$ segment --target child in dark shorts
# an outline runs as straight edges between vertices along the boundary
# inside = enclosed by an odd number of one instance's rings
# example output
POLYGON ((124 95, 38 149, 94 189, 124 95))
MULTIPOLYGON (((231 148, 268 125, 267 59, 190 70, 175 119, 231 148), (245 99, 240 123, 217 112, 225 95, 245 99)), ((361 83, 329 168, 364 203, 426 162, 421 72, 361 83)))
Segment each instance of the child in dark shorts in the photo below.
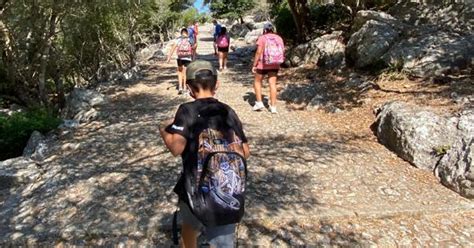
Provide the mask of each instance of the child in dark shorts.
MULTIPOLYGON (((233 110, 227 105, 218 101, 214 97, 217 87, 217 72, 209 61, 197 61, 191 63, 187 69, 187 85, 191 92, 190 94, 196 101, 183 104, 179 107, 174 119, 163 122, 160 126, 160 132, 165 144, 174 156, 182 155, 183 165, 183 172, 196 169, 197 165, 198 137, 195 137, 194 130, 199 129, 198 118, 207 118, 200 115, 204 111, 210 109, 219 113, 228 113, 223 116, 225 122, 229 124, 242 142, 243 152, 244 157, 248 158, 250 154, 247 139, 243 131, 242 125, 239 119, 233 110)), ((173 191, 178 194, 179 200, 180 214, 183 220, 182 229, 182 244, 186 247, 196 247, 197 237, 200 231, 204 229, 208 241, 212 247, 234 247, 235 232, 236 226, 235 224, 211 227, 204 226, 193 213, 189 205, 183 180, 179 180, 173 191)), ((181 179, 187 173, 183 173, 181 179)))
POLYGON ((181 31, 181 35, 175 42, 169 53, 167 61, 169 63, 175 51, 177 52, 177 64, 178 86, 178 94, 182 94, 185 90, 186 74, 186 67, 191 63, 193 54, 193 50, 191 42, 189 40, 188 31, 185 27, 181 31), (190 49, 189 54, 180 54, 180 50, 183 46, 187 46, 189 42, 190 49))
POLYGON ((228 54, 230 45, 230 36, 228 35, 226 27, 222 27, 219 35, 216 40, 217 47, 218 51, 219 63, 219 70, 222 71, 227 69, 228 54))
POLYGON ((270 23, 264 23, 264 33, 258 38, 257 43, 257 50, 255 54, 253 66, 252 71, 255 75, 254 84, 254 88, 256 97, 256 101, 253 107, 253 111, 259 111, 265 108, 262 99, 262 82, 265 76, 268 76, 268 79, 270 91, 270 103, 269 109, 272 114, 276 114, 277 112, 276 106, 277 94, 277 85, 278 73, 280 68, 280 64, 265 65, 263 59, 263 55, 268 37, 279 40, 283 44, 282 38, 274 32, 274 26, 270 23))

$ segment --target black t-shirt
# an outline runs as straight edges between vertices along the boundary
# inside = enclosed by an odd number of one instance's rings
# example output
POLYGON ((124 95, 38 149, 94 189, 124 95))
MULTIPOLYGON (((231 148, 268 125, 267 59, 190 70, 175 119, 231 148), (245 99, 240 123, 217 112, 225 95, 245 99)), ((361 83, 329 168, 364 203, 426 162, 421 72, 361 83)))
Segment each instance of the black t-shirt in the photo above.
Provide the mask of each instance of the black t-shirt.
MULTIPOLYGON (((187 141, 186 146, 182 154, 183 166, 183 173, 185 175, 191 172, 193 167, 197 166, 197 156, 199 143, 198 136, 203 130, 209 127, 226 130, 233 129, 236 134, 244 144, 248 142, 243 130, 242 125, 238 117, 232 108, 214 98, 205 98, 203 99, 198 99, 192 102, 182 104, 177 111, 174 122, 165 129, 169 133, 182 135, 187 141)), ((183 177, 181 177, 174 189, 174 190, 182 200, 186 200, 183 177)))

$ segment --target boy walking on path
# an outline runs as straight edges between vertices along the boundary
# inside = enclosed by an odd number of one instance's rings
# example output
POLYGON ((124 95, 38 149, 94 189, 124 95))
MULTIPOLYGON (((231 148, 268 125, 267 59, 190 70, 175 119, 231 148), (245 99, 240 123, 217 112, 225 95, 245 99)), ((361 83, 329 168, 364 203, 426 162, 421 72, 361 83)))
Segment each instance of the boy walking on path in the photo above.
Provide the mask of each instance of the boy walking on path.
POLYGON ((256 102, 252 109, 255 111, 259 111, 265 108, 262 99, 262 81, 267 74, 270 88, 270 112, 276 115, 277 111, 276 107, 277 87, 277 76, 280 68, 280 64, 284 62, 284 44, 282 38, 278 35, 274 33, 274 29, 272 23, 266 23, 264 26, 264 33, 257 39, 257 49, 254 60, 252 71, 255 75, 254 86, 256 97, 256 102))
POLYGON ((193 55, 193 49, 192 44, 189 38, 188 31, 185 27, 181 31, 181 35, 176 41, 171 49, 167 59, 168 64, 171 60, 171 59, 176 49, 177 57, 177 63, 178 85, 178 94, 182 94, 185 90, 186 74, 186 67, 191 63, 193 55))
POLYGON ((200 230, 204 229, 209 243, 214 247, 234 247, 234 239, 236 223, 240 221, 244 212, 244 202, 243 193, 245 189, 246 169, 245 159, 249 157, 249 146, 240 121, 235 112, 227 105, 218 101, 213 97, 217 88, 217 72, 210 62, 197 60, 189 65, 187 71, 187 85, 195 101, 183 104, 178 109, 174 119, 165 122, 160 125, 160 133, 167 147, 174 156, 181 155, 183 163, 183 172, 173 191, 178 194, 180 211, 183 220, 182 229, 182 247, 197 247, 197 237, 200 230))

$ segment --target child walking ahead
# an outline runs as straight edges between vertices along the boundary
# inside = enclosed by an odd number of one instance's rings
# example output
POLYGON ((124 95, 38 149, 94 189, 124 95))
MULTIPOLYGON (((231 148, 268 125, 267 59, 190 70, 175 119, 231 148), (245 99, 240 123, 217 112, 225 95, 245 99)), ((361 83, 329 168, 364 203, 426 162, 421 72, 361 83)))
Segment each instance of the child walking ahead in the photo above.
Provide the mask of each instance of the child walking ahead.
POLYGON ((222 27, 219 35, 216 40, 217 50, 218 48, 219 66, 219 70, 222 71, 227 69, 227 65, 228 55, 230 43, 230 36, 228 35, 226 27, 222 27))
POLYGON ((183 104, 179 108, 173 120, 166 121, 160 125, 160 133, 167 147, 174 156, 181 155, 183 163, 183 172, 174 189, 179 198, 180 213, 183 221, 182 228, 182 245, 187 248, 196 247, 197 237, 200 231, 204 228, 208 241, 212 247, 234 247, 236 223, 240 221, 244 213, 244 199, 246 175, 247 169, 245 160, 249 157, 249 146, 240 121, 233 109, 213 97, 217 88, 217 73, 210 62, 198 60, 190 64, 187 69, 187 85, 195 101, 183 104))
POLYGON ((175 43, 171 49, 167 59, 168 64, 171 60, 171 59, 176 49, 177 57, 177 63, 178 85, 178 94, 182 94, 185 90, 186 74, 186 67, 191 63, 193 55, 193 46, 192 42, 189 38, 187 29, 183 28, 181 31, 181 36, 177 39, 175 43))

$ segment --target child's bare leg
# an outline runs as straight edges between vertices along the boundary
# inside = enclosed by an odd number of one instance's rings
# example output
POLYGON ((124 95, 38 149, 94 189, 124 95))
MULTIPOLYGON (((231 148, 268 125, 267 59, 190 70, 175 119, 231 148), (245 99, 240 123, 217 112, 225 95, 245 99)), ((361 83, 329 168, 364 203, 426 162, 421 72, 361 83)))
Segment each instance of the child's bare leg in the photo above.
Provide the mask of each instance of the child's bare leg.
POLYGON ((182 90, 183 89, 182 86, 183 75, 182 70, 183 72, 183 66, 178 66, 177 70, 178 78, 178 90, 182 90))
POLYGON ((224 53, 223 54, 223 68, 226 69, 227 69, 227 67, 228 53, 226 52, 224 53))
POLYGON ((223 52, 219 52, 219 69, 222 70, 224 65, 223 66, 224 60, 224 54, 223 52))
POLYGON ((255 74, 254 89, 256 97, 256 101, 258 102, 262 102, 262 85, 263 75, 261 74, 257 73, 255 74))
POLYGON ((183 90, 185 89, 186 81, 186 68, 187 67, 183 66, 182 73, 182 81, 181 86, 183 90))
POLYGON ((192 226, 188 224, 184 223, 182 225, 182 241, 180 245, 181 248, 196 248, 197 246, 197 240, 198 232, 194 230, 192 226))
POLYGON ((269 73, 269 78, 270 96, 270 105, 274 107, 276 106, 277 90, 277 73, 269 73))

